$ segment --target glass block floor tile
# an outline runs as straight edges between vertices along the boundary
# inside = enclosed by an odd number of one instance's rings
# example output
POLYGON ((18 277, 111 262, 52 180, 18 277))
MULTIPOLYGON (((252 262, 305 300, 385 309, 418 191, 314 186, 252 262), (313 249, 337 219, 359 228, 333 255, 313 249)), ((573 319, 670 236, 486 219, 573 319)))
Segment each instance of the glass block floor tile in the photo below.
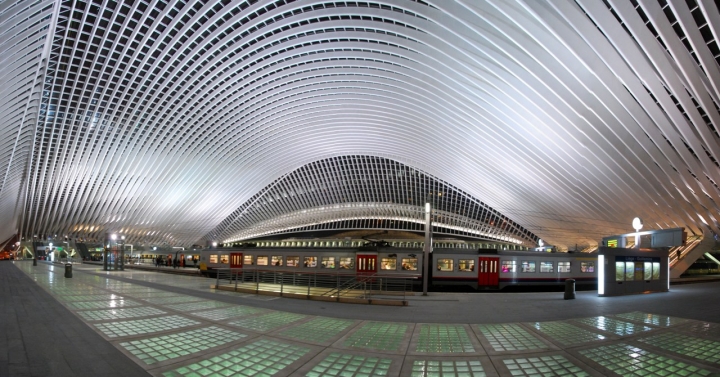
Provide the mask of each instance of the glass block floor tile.
POLYGON ((94 321, 129 318, 165 314, 167 313, 156 308, 146 307, 140 307, 136 308, 116 309, 104 310, 82 311, 76 313, 88 321, 94 321))
POLYGON ((674 325, 687 322, 687 319, 674 317, 663 315, 652 314, 640 312, 632 312, 630 313, 619 314, 615 316, 625 319, 663 327, 673 326, 674 325))
POLYGON ((701 335, 714 336, 720 338, 720 324, 707 322, 697 322, 699 323, 694 323, 688 326, 685 330, 701 335))
POLYGON ((549 356, 531 357, 508 359, 502 360, 512 376, 572 376, 576 377, 589 376, 587 372, 583 371, 580 367, 574 364, 564 357, 560 355, 553 355, 549 356))
POLYGON ((143 300, 147 301, 154 304, 169 304, 184 303, 202 301, 205 299, 191 296, 172 296, 170 297, 151 297, 143 298, 143 300))
POLYGON ((430 324, 421 324, 419 339, 416 349, 417 352, 431 352, 436 353, 459 352, 476 352, 464 327, 460 325, 430 324))
POLYGON ((200 324, 200 322, 184 317, 175 315, 171 316, 156 317, 147 319, 133 320, 97 324, 93 325, 104 334, 110 338, 148 334, 175 329, 183 328, 200 324))
POLYGON ((344 342, 344 346, 358 348, 366 348, 390 351, 400 351, 401 346, 405 335, 408 329, 408 325, 400 323, 368 322, 350 336, 344 342))
POLYGON ((654 346, 698 359, 714 363, 720 363, 720 342, 709 340, 673 333, 666 333, 640 339, 640 341, 650 344, 654 346))
POLYGON ((120 300, 100 301, 91 301, 71 302, 67 303, 67 306, 72 309, 103 309, 136 306, 142 305, 141 303, 136 301, 124 299, 118 299, 120 300))
POLYGON ((415 360, 412 365, 411 377, 448 377, 452 376, 461 377, 485 377, 486 374, 480 361, 435 361, 415 360))
POLYGON ((536 329, 562 344, 569 345, 579 344, 593 341, 605 339, 605 336, 592 332, 564 322, 539 322, 532 324, 536 329))
POLYGON ((605 316, 599 316, 588 318, 579 319, 576 321, 583 323, 607 332, 611 332, 621 336, 632 335, 644 331, 651 331, 653 328, 628 322, 616 320, 605 316))
POLYGON ((197 316, 211 320, 222 320, 230 318, 237 317, 259 313, 265 311, 265 309, 256 308, 247 306, 233 306, 235 307, 224 308, 206 311, 193 312, 192 315, 197 316))
POLYGON ((513 351, 535 349, 540 349, 549 348, 544 343, 522 327, 516 324, 494 324, 484 325, 477 325, 478 328, 488 341, 495 351, 513 351))
POLYGON ((198 301, 200 302, 195 302, 178 304, 166 305, 169 308, 180 311, 191 311, 207 309, 213 309, 222 307, 226 307, 232 305, 228 303, 216 301, 198 301))
POLYGON ((70 295, 58 296, 57 298, 62 301, 68 302, 79 301, 86 301, 103 300, 107 301, 121 299, 125 297, 113 294, 95 294, 93 295, 70 295))
POLYGON ((122 347, 145 363, 149 365, 167 360, 185 356, 202 351, 244 338, 246 335, 217 327, 211 325, 211 327, 196 329, 184 332, 165 335, 162 336, 119 343, 122 347))
POLYGON ((309 352, 309 348, 287 344, 275 341, 262 339, 229 352, 195 363, 191 364, 163 373, 165 377, 186 376, 252 376, 261 377, 272 376, 299 359, 309 352))
POLYGON ((267 314, 261 315, 255 317, 242 319, 231 322, 228 324, 260 332, 263 332, 272 330, 302 319, 306 317, 305 315, 283 312, 272 312, 267 314))
POLYGON ((644 350, 640 348, 625 344, 614 344, 578 351, 584 356, 598 363, 604 367, 622 376, 628 376, 632 375, 643 376, 684 376, 689 377, 710 376, 712 372, 692 365, 644 350))
POLYGON ((324 342, 329 340, 336 336, 354 323, 354 320, 336 319, 332 318, 318 317, 309 321, 282 331, 280 335, 302 340, 317 342, 324 342))
POLYGON ((309 371, 305 376, 309 377, 334 376, 350 377, 359 376, 365 377, 376 376, 387 376, 392 360, 378 357, 350 355, 333 352, 309 371))

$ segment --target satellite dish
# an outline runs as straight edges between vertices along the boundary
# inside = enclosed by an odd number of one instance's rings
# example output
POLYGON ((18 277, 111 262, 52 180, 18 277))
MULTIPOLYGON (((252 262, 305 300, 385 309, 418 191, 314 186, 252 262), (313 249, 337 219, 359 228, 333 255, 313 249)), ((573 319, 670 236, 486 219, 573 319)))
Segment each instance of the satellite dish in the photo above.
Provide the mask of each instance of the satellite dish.
POLYGON ((636 231, 637 233, 643 227, 643 223, 641 219, 639 217, 635 217, 632 222, 632 226, 636 231))

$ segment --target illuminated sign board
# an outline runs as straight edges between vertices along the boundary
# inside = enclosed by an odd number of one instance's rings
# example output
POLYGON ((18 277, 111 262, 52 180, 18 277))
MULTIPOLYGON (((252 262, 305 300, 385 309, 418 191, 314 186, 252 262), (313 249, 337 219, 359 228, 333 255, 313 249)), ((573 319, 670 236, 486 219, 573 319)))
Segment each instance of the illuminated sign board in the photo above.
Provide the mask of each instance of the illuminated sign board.
POLYGON ((613 248, 617 248, 618 246, 618 240, 616 239, 612 239, 607 241, 607 246, 613 248))

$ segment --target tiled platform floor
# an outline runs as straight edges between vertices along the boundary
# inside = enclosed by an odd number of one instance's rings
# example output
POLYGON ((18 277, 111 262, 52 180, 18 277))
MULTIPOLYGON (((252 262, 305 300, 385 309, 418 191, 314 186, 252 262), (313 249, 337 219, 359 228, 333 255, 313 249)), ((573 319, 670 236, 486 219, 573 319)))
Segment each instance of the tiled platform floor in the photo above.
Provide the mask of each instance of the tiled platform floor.
MULTIPOLYGON (((366 320, 362 306, 355 306, 355 318, 338 318, 332 314, 333 303, 324 303, 325 316, 274 309, 260 304, 268 297, 238 302, 236 294, 214 294, 207 288, 210 281, 195 277, 163 275, 161 280, 152 272, 106 275, 98 272, 96 266, 76 266, 73 279, 64 279, 60 268, 45 264, 33 267, 31 262, 17 261, 15 265, 119 350, 151 374, 157 376, 336 376, 340 377, 403 376, 468 376, 720 376, 720 324, 640 311, 549 321, 544 320, 501 323, 419 323, 402 321, 402 315, 396 315, 396 321, 366 320)), ((403 308, 387 308, 397 313, 403 308)))

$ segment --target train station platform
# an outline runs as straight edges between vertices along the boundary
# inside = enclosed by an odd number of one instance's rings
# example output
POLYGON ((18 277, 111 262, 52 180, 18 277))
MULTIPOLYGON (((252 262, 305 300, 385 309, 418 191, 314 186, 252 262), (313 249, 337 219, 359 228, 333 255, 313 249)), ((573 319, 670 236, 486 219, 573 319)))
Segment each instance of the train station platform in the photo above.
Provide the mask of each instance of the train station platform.
POLYGON ((161 274, 150 271, 103 272, 95 265, 74 265, 74 278, 64 278, 62 267, 40 263, 34 268, 31 261, 0 262, 0 276, 4 276, 2 292, 4 314, 15 313, 4 334, 32 332, 36 322, 44 324, 36 331, 57 337, 67 325, 76 332, 65 335, 76 341, 45 346, 54 350, 41 359, 18 356, 18 349, 36 350, 42 337, 23 337, 23 345, 12 341, 16 336, 0 337, 1 357, 14 360, 13 370, 24 370, 26 374, 15 374, 0 368, 0 375, 105 375, 72 368, 86 359, 112 360, 124 366, 97 365, 93 368, 140 368, 140 372, 125 370, 117 375, 190 376, 361 376, 603 376, 651 375, 718 376, 720 372, 720 323, 720 300, 716 300, 720 281, 673 286, 668 293, 619 297, 597 297, 596 292, 578 292, 575 300, 562 300, 562 293, 440 293, 411 297, 409 307, 368 306, 298 300, 211 290, 209 280, 195 276, 161 274), (94 353, 77 345, 85 341, 99 350, 94 353), (64 362, 68 367, 57 370, 51 366, 64 362))

